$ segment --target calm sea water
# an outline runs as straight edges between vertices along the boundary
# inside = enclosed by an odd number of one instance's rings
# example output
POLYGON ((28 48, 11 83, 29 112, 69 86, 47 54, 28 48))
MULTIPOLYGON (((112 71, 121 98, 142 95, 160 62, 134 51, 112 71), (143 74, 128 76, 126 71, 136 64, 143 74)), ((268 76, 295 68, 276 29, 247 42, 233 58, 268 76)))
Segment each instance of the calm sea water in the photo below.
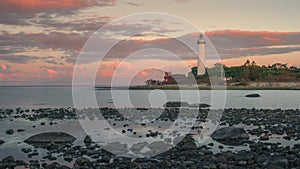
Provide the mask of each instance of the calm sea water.
MULTIPOLYGON (((190 103, 199 103, 199 102, 211 104, 212 98, 214 98, 213 101, 220 102, 218 105, 222 107, 223 102, 226 108, 268 108, 275 109, 279 108, 286 109, 295 109, 299 108, 300 95, 300 91, 284 90, 261 90, 257 91, 237 90, 221 91, 199 90, 186 90, 182 91, 176 90, 115 90, 94 90, 92 87, 82 86, 75 89, 83 93, 82 100, 89 100, 84 98, 84 93, 94 91, 100 108, 104 106, 111 107, 117 106, 122 107, 161 107, 166 101, 177 100, 182 100, 190 103), (262 96, 258 98, 246 98, 245 94, 258 93, 262 96), (223 94, 226 94, 225 100, 223 94)), ((66 132, 80 139, 74 144, 83 144, 79 141, 82 140, 86 134, 78 121, 74 120, 64 121, 60 121, 55 125, 49 125, 45 118, 37 121, 29 121, 21 119, 15 119, 12 121, 5 120, 1 121, 0 130, 0 138, 6 142, 0 148, 0 159, 12 154, 15 158, 29 161, 27 154, 22 153, 19 149, 29 146, 22 141, 35 134, 47 131, 59 131, 66 132), (27 131, 23 133, 16 132, 12 135, 6 135, 5 132, 8 129, 24 129, 27 131), (46 122, 45 126, 40 125, 41 122, 46 122), (38 127, 33 128, 33 125, 38 127)), ((9 108, 21 107, 22 108, 65 107, 73 107, 72 90, 71 86, 61 86, 49 87, 42 86, 38 87, 0 87, 0 107, 9 108)), ((35 160, 41 160, 41 157, 47 154, 45 150, 39 149, 40 156, 34 157, 35 160)), ((208 139, 217 146, 220 144, 208 139)), ((59 162, 65 163, 61 158, 59 162)), ((273 140, 275 143, 279 140, 273 140)), ((284 143, 284 140, 279 141, 284 143)), ((292 144, 290 142, 285 144, 292 144)), ((72 165, 68 163, 65 165, 72 165)))
MULTIPOLYGON (((99 107, 151 107, 161 107, 167 101, 181 100, 190 103, 205 103, 212 104, 212 101, 216 101, 220 103, 216 107, 221 109, 224 102, 225 108, 268 108, 275 109, 279 108, 286 109, 296 109, 300 107, 299 100, 300 102, 300 91, 296 90, 230 90, 226 91, 194 90, 185 90, 183 91, 175 90, 113 90, 96 90, 95 93, 99 107), (258 98, 246 98, 245 94, 258 93, 262 96, 258 98)), ((33 87, 0 87, 0 107, 11 108, 19 107, 24 108, 60 107, 73 107, 72 90, 71 86, 37 86, 33 87)), ((95 90, 92 87, 84 86, 80 86, 75 89, 83 93, 95 90)))

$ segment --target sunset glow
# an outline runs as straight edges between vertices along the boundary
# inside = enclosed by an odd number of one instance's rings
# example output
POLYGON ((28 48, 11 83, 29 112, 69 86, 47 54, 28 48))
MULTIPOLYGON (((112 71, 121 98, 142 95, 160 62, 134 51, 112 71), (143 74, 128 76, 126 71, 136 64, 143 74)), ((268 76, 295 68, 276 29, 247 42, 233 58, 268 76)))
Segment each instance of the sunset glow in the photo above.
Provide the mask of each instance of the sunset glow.
MULTIPOLYGON (((234 66, 243 64, 247 59, 254 60, 260 65, 266 65, 280 62, 295 66, 300 66, 300 33, 299 10, 295 7, 300 6, 299 2, 287 3, 278 0, 272 1, 268 0, 263 2, 257 0, 238 5, 235 0, 211 3, 207 1, 195 1, 189 0, 185 1, 169 0, 163 2, 133 1, 128 2, 109 0, 4 0, 0 2, 1 49, 0 56, 0 85, 67 84, 71 84, 74 66, 77 58, 85 43, 93 33, 111 21, 136 12, 145 12, 158 11, 181 17, 202 30, 212 43, 218 52, 223 64, 227 66, 234 66), (199 11, 197 6, 202 6, 203 11, 199 11), (272 8, 265 4, 272 3, 272 8), (251 9, 255 9, 254 13, 251 9)), ((182 34, 185 27, 176 23, 169 24, 158 20, 154 24, 144 19, 144 24, 126 23, 112 26, 105 39, 118 39, 122 42, 109 52, 105 61, 100 64, 97 75, 100 80, 96 83, 108 83, 113 76, 121 61, 121 57, 134 54, 140 50, 152 47, 161 47, 167 50, 176 48, 176 55, 179 55, 186 65, 182 65, 178 62, 174 63, 158 54, 142 57, 134 62, 128 62, 127 66, 121 65, 123 72, 119 78, 125 78, 134 73, 140 65, 154 65, 158 63, 164 70, 187 74, 186 64, 190 68, 196 65, 196 61, 188 49, 177 44, 167 35, 175 35, 179 37, 197 38, 198 33, 182 34), (134 29, 141 29, 148 30, 148 34, 134 36, 129 39, 121 39, 126 35, 126 31, 134 29), (151 34, 151 30, 156 30, 161 34, 151 34), (161 58, 158 62, 150 60, 161 58)), ((137 75, 146 79, 150 78, 155 74, 148 71, 142 71, 137 75)), ((207 59, 207 67, 213 65, 215 61, 207 59)), ((106 45, 104 41, 99 43, 99 49, 106 45)), ((82 77, 89 71, 82 69, 82 77)))

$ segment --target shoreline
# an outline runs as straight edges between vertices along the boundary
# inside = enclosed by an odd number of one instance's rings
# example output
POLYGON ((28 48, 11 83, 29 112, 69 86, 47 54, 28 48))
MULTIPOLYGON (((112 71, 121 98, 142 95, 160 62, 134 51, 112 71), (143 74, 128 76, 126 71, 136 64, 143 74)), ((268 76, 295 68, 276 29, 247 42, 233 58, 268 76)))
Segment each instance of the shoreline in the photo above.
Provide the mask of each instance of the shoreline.
MULTIPOLYGON (((124 89, 135 90, 152 90, 156 89, 165 90, 300 90, 300 87, 262 87, 244 86, 212 86, 214 87, 208 86, 179 86, 181 87, 170 85, 164 85, 160 86, 156 85, 157 86, 150 86, 143 85, 139 86, 133 86, 125 87, 111 88, 113 89, 126 90, 124 89)), ((98 90, 102 90, 101 89, 97 89, 97 87, 94 89, 98 90)))
MULTIPOLYGON (((219 129, 223 128, 227 130, 230 125, 241 130, 234 130, 238 134, 233 136, 234 138, 233 142, 209 139, 208 141, 201 144, 197 143, 198 131, 202 131, 203 127, 201 123, 197 123, 190 129, 191 133, 187 135, 174 147, 165 152, 143 159, 122 157, 109 152, 103 149, 103 145, 86 138, 84 131, 79 137, 74 132, 82 132, 76 130, 67 130, 69 134, 76 136, 77 140, 73 143, 61 145, 52 142, 44 147, 37 147, 23 142, 23 138, 27 138, 32 135, 54 129, 58 132, 62 132, 71 125, 72 129, 77 126, 78 130, 80 129, 79 123, 70 123, 68 122, 78 120, 76 114, 73 109, 46 109, 25 110, 23 109, 2 109, 0 114, 2 121, 7 123, 13 121, 20 124, 17 129, 12 126, 2 126, 0 135, 4 136, 0 147, 2 151, 2 156, 0 162, 0 168, 6 166, 11 167, 32 168, 36 166, 41 166, 44 168, 54 168, 56 165, 65 169, 72 168, 119 168, 133 166, 143 168, 151 163, 152 167, 159 168, 207 168, 207 166, 215 166, 212 168, 223 168, 224 164, 228 168, 271 168, 275 165, 285 168, 295 168, 300 166, 300 146, 298 142, 300 130, 299 125, 300 110, 296 110, 246 109, 242 108, 234 109, 225 109, 219 124, 219 129), (10 151, 15 151, 19 148, 23 157, 12 156, 10 151), (166 160, 171 161, 166 164, 166 160), (59 126, 65 127, 58 129, 59 126)), ((162 135, 160 128, 151 123, 143 124, 130 123, 121 115, 124 113, 126 118, 130 114, 136 117, 131 113, 141 113, 147 116, 147 108, 133 109, 124 109, 126 111, 121 114, 115 111, 115 109, 102 108, 102 112, 103 118, 110 121, 115 130, 131 137, 136 137, 139 135, 143 137, 157 137, 164 136, 167 138, 168 135, 162 135), (140 131, 141 127, 133 127, 137 125, 141 126, 146 130, 140 131), (153 128, 149 134, 147 127, 153 128)), ((156 120, 158 124, 162 123, 171 125, 178 117, 175 109, 170 109, 163 112, 156 120)), ((111 144, 117 147, 117 152, 121 152, 125 154, 129 151, 139 154, 144 152, 138 147, 142 145, 126 145, 117 142, 111 144)), ((209 110, 199 109, 197 120, 201 121, 206 118, 209 110)), ((91 119, 97 119, 98 113, 91 114, 92 109, 86 109, 86 117, 91 119)), ((144 143, 143 146, 147 147, 155 153, 156 149, 154 145, 161 145, 159 144, 144 143)), ((188 110, 184 113, 188 116, 192 110, 188 110)), ((15 154, 20 154, 18 150, 15 154)))

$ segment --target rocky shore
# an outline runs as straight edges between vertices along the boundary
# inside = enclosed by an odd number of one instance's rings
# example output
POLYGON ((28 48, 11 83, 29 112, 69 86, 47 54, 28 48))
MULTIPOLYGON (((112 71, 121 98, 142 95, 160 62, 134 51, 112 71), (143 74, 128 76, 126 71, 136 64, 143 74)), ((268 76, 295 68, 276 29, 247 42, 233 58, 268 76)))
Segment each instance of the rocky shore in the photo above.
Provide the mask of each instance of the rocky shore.
MULTIPOLYGON (((293 168, 300 168, 300 110, 264 109, 226 109, 224 110, 217 130, 209 136, 212 138, 203 143, 197 142, 197 132, 203 128, 201 124, 206 123, 206 118, 210 109, 184 109, 184 115, 188 116, 189 113, 197 112, 197 120, 193 127, 190 128, 191 132, 182 139, 176 146, 165 152, 146 158, 132 158, 119 156, 112 153, 103 148, 100 144, 94 141, 92 137, 86 135, 78 136, 72 136, 72 133, 66 133, 62 131, 49 132, 46 130, 57 125, 67 125, 71 121, 75 121, 85 118, 94 119, 97 113, 92 116, 91 112, 100 112, 105 120, 109 121, 112 127, 121 133, 134 137, 161 137, 161 129, 157 126, 157 131, 139 131, 136 123, 128 123, 126 120, 130 113, 139 113, 146 116, 150 112, 155 121, 172 123, 178 118, 183 118, 178 114, 179 108, 154 109, 140 108, 134 109, 128 108, 121 111, 109 108, 93 109, 85 109, 86 114, 78 113, 74 108, 57 108, 25 110, 19 108, 17 109, 0 109, 1 133, 0 144, 0 154, 2 154, 0 161, 0 168, 33 168, 62 169, 73 168, 77 169, 86 168, 173 168, 225 168, 265 168, 270 169, 293 168), (28 138, 16 143, 21 145, 20 150, 14 150, 26 157, 20 159, 12 155, 5 156, 7 149, 14 140, 10 140, 22 135, 26 135, 31 129, 38 129, 41 128, 38 134, 28 136, 28 138), (29 124, 30 128, 13 128, 9 125, 1 125, 10 122, 29 124), (43 143, 43 147, 38 145, 39 141, 43 143), (162 113, 155 116, 156 111, 162 113)), ((122 145, 116 140, 112 145, 116 147, 121 146, 120 151, 129 152, 137 152, 141 150, 141 145, 128 146, 122 145)), ((138 123, 139 126, 156 125, 161 123, 138 123)), ((210 110, 214 113, 218 114, 221 110, 210 110)), ((152 147, 146 144, 142 146, 152 147)))

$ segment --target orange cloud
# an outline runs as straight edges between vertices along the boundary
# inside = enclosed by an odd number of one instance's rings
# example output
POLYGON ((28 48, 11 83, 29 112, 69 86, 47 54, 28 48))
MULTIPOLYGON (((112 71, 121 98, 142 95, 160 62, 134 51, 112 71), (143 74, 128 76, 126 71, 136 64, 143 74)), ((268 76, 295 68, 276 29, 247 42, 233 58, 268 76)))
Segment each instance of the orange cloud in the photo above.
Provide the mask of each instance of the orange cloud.
POLYGON ((1 64, 2 71, 3 70, 7 70, 7 66, 5 64, 1 64))
POLYGON ((266 36, 264 36, 263 39, 270 41, 275 43, 280 42, 280 39, 266 36))
POLYGON ((47 69, 46 71, 48 75, 48 78, 57 78, 59 75, 57 71, 51 69, 47 69))
POLYGON ((138 75, 143 77, 147 77, 148 75, 149 74, 145 71, 141 71, 141 73, 140 71, 138 75))

